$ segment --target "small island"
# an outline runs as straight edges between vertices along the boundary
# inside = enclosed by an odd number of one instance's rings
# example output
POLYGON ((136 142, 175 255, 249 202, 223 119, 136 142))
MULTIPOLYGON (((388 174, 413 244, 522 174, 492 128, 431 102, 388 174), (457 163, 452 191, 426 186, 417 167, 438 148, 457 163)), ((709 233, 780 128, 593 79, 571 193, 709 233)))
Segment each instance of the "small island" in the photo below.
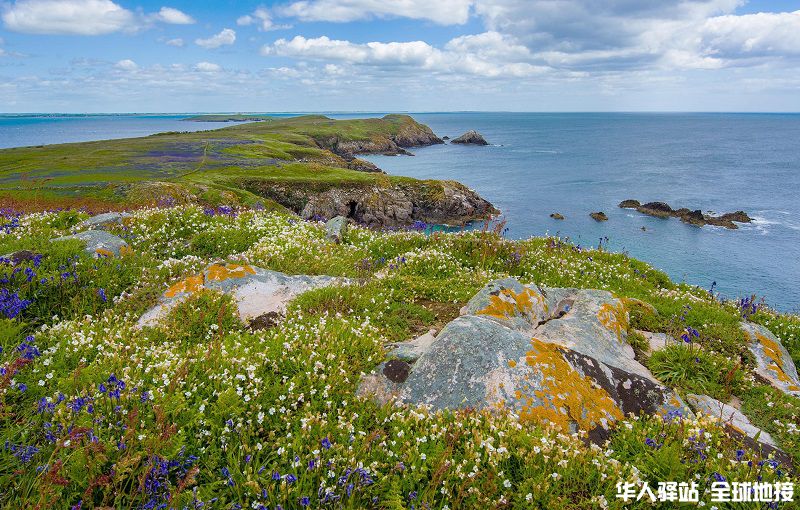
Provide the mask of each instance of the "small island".
POLYGON ((633 209, 643 214, 661 218, 673 217, 678 218, 685 223, 701 227, 705 225, 719 226, 731 229, 738 229, 737 223, 749 223, 753 220, 743 211, 737 211, 716 216, 704 213, 698 209, 693 210, 686 208, 673 209, 669 204, 662 202, 651 202, 643 204, 636 200, 628 199, 623 201, 619 204, 619 208, 633 209))

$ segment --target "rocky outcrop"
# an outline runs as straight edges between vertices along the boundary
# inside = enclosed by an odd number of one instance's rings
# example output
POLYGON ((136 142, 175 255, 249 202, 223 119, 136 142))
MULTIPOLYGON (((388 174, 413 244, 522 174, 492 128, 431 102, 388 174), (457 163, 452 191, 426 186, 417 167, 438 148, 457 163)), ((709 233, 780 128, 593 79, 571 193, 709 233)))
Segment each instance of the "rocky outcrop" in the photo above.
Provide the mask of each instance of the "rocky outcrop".
POLYGON ((498 212, 493 205, 465 186, 454 181, 402 181, 394 184, 380 185, 357 185, 313 188, 296 186, 290 183, 278 183, 260 180, 241 181, 240 186, 254 193, 274 201, 301 215, 305 219, 324 219, 342 216, 361 224, 376 227, 406 227, 417 221, 436 224, 462 225, 474 220, 485 219, 498 212))
POLYGON ((481 134, 474 130, 471 130, 458 137, 454 139, 449 143, 453 144, 480 145, 484 146, 489 144, 484 138, 481 134))
POLYGON ((401 346, 388 354, 391 360, 363 379, 358 392, 383 401, 398 399, 408 403, 429 405, 435 409, 479 408, 511 410, 523 421, 551 423, 565 431, 585 430, 596 440, 606 437, 611 425, 629 413, 642 414, 678 412, 685 406, 676 394, 656 381, 646 368, 634 359, 633 350, 626 342, 628 316, 623 303, 607 291, 546 288, 522 284, 512 277, 488 283, 464 308, 464 315, 448 324, 436 338, 416 339, 413 346, 401 346))
POLYGON ((767 455, 771 454, 787 466, 792 464, 791 457, 781 450, 769 433, 757 427, 751 423, 747 416, 735 408, 706 395, 687 394, 686 399, 695 412, 715 418, 726 428, 728 432, 754 450, 761 451, 767 455))
POLYGON ((620 208, 627 208, 636 209, 638 212, 652 216, 662 218, 675 217, 688 224, 699 226, 709 225, 720 226, 731 229, 738 229, 737 223, 748 223, 753 220, 743 211, 737 211, 716 216, 705 214, 700 210, 692 210, 687 208, 673 209, 669 204, 662 202, 652 202, 641 204, 636 200, 623 200, 619 205, 620 208))
POLYGON ((130 214, 125 212, 110 212, 106 213, 95 215, 82 222, 80 226, 87 229, 103 229, 107 227, 121 224, 125 218, 130 217, 130 214))
POLYGON ((741 326, 747 335, 749 340, 748 347, 755 357, 757 363, 756 374, 776 388, 790 395, 800 396, 800 381, 797 370, 789 353, 776 336, 764 326, 744 321, 741 326))
POLYGON ((563 220, 565 219, 563 215, 559 213, 552 213, 551 215, 550 213, 550 218, 558 220, 563 220))
POLYGON ((178 304, 189 296, 203 289, 217 290, 232 296, 238 307, 240 319, 244 322, 253 324, 253 329, 274 323, 285 312, 286 304, 298 294, 317 288, 348 283, 346 279, 324 276, 309 276, 299 275, 293 276, 248 265, 232 264, 212 264, 201 273, 177 282, 164 292, 157 305, 144 314, 138 322, 138 327, 155 326, 178 304))
POLYGON ((348 218, 341 216, 337 216, 326 222, 325 226, 327 239, 336 243, 341 243, 347 233, 349 220, 348 218))
POLYGON ((392 129, 384 134, 373 133, 369 138, 358 139, 346 138, 337 135, 331 136, 315 136, 314 138, 319 147, 330 151, 346 159, 351 159, 358 154, 384 154, 389 155, 410 154, 404 149, 445 143, 429 127, 415 121, 412 117, 405 115, 387 115, 381 120, 388 121, 392 129))
POLYGON ((102 230, 89 230, 79 233, 54 239, 52 241, 56 242, 60 241, 77 240, 85 243, 85 252, 96 257, 118 257, 131 252, 129 245, 122 239, 114 235, 102 230))
POLYGON ((590 213, 590 217, 596 221, 600 222, 604 221, 608 221, 608 217, 607 216, 604 212, 600 211, 601 212, 594 212, 590 213))

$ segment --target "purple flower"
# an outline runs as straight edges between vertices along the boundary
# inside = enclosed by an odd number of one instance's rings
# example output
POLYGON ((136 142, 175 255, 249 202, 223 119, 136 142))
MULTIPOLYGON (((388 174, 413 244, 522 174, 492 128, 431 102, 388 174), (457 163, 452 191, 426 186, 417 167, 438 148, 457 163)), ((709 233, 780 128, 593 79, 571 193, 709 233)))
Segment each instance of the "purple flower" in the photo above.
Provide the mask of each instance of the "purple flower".
POLYGON ((104 289, 103 288, 99 288, 97 292, 99 296, 103 303, 106 303, 107 301, 107 297, 104 289))
POLYGON ((297 481, 297 477, 295 475, 291 474, 287 474, 285 478, 286 482, 290 484, 291 484, 297 481))
POLYGON ((26 385, 23 383, 19 383, 17 387, 20 392, 25 392, 27 389, 27 385, 26 385))
POLYGON ((310 502, 310 499, 307 497, 302 497, 300 500, 300 505, 304 507, 309 506, 310 502))
POLYGON ((331 448, 332 447, 332 443, 330 441, 326 436, 321 442, 321 446, 326 450, 331 448))

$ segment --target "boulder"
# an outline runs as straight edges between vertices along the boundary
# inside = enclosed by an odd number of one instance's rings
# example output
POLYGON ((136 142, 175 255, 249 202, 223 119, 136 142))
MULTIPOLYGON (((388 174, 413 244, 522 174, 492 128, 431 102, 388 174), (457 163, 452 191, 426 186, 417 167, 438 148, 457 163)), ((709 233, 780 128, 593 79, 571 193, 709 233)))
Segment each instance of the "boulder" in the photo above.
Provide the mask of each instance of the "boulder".
POLYGON ((676 344, 677 342, 673 337, 665 333, 653 332, 640 330, 636 330, 636 332, 642 335, 647 340, 649 347, 649 352, 651 353, 665 349, 667 346, 676 344))
POLYGON ((452 140, 450 143, 455 144, 478 145, 482 145, 484 146, 489 144, 484 138, 481 134, 474 130, 471 130, 458 137, 452 140))
POLYGON ((641 205, 635 200, 625 200, 618 205, 622 208, 634 208, 639 212, 649 215, 662 218, 675 217, 688 224, 699 226, 709 225, 720 226, 731 229, 738 229, 737 223, 747 223, 752 221, 750 217, 743 211, 738 211, 717 216, 703 214, 700 209, 692 210, 685 208, 673 209, 667 204, 663 202, 651 202, 641 205))
POLYGON ((701 210, 697 210, 691 211, 687 209, 686 210, 680 209, 682 210, 677 211, 681 220, 686 223, 698 226, 702 226, 706 224, 706 219, 703 214, 701 210))
POLYGON ((348 225, 350 220, 343 216, 336 216, 327 222, 325 226, 327 239, 336 243, 341 243, 347 233, 348 225))
MULTIPOLYGON (((613 422, 623 419, 627 413, 644 414, 678 412, 684 408, 683 402, 673 391, 658 383, 644 366, 637 362, 626 340, 628 316, 623 303, 607 291, 552 288, 524 285, 513 277, 491 282, 474 296, 463 309, 464 315, 449 323, 435 338, 417 342, 413 354, 397 360, 409 364, 408 375, 388 379, 386 363, 364 378, 359 388, 359 394, 372 396, 382 402, 395 399, 412 404, 424 404, 436 409, 478 408, 508 409, 524 421, 553 423, 565 432, 584 430, 597 440, 604 438, 613 422)), ((393 374, 401 367, 393 367, 393 374)))
POLYGON ((120 212, 108 212, 91 217, 81 223, 81 228, 90 229, 103 229, 109 226, 121 224, 124 218, 130 217, 130 213, 120 212))
POLYGON ((723 403, 706 395, 687 394, 686 399, 695 412, 708 416, 717 418, 720 423, 725 426, 732 435, 741 440, 749 447, 757 451, 760 450, 767 455, 771 453, 782 462, 788 465, 792 464, 791 458, 779 448, 777 444, 770 434, 752 424, 746 415, 732 406, 723 403))
POLYGON ((232 264, 212 264, 201 273, 177 282, 167 289, 161 297, 158 304, 143 315, 138 322, 139 327, 156 325, 162 319, 167 316, 170 310, 189 296, 203 289, 217 290, 232 296, 238 307, 239 316, 243 322, 249 323, 256 328, 274 325, 276 318, 274 314, 283 314, 289 301, 301 293, 314 289, 333 285, 350 283, 347 279, 325 276, 288 275, 248 265, 232 264))
POLYGON ((608 219, 607 215, 603 212, 601 211, 599 212, 594 212, 590 213, 590 217, 595 220, 599 222, 603 221, 607 221, 608 219))
POLYGON ((797 370, 789 353, 776 336, 764 326, 744 321, 741 326, 749 338, 748 347, 755 357, 757 363, 756 374, 778 389, 789 395, 800 396, 800 381, 797 370))
POLYGON ((742 211, 737 211, 733 212, 724 214, 719 217, 720 219, 734 222, 745 223, 749 223, 753 221, 746 212, 742 211))
POLYGON ((123 255, 130 254, 132 251, 128 244, 122 239, 114 235, 102 230, 89 230, 75 234, 53 239, 51 241, 79 240, 85 243, 85 251, 89 254, 96 257, 117 257, 123 255))
POLYGON ((623 200, 618 206, 620 208, 630 208, 635 209, 639 207, 641 205, 638 200, 628 199, 627 200, 623 200))
POLYGON ((416 362, 422 354, 428 350, 435 340, 436 330, 432 329, 426 333, 410 341, 393 344, 388 357, 411 363, 416 362))
POLYGON ((564 220, 564 216, 562 214, 558 213, 553 213, 549 216, 553 219, 560 220, 564 220))

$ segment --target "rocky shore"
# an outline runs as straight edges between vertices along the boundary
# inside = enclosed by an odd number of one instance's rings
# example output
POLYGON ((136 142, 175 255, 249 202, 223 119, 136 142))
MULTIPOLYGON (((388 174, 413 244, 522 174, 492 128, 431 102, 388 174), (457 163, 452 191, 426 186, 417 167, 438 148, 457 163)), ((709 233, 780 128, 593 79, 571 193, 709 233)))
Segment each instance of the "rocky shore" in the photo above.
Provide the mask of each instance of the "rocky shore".
POLYGON ((749 223, 753 220, 743 211, 738 211, 724 214, 717 216, 705 214, 699 209, 692 210, 685 208, 673 209, 669 204, 662 202, 651 202, 643 204, 636 200, 630 199, 622 201, 619 205, 620 208, 634 209, 643 214, 662 218, 675 217, 688 224, 699 226, 710 225, 724 227, 730 229, 738 229, 737 223, 749 223))

